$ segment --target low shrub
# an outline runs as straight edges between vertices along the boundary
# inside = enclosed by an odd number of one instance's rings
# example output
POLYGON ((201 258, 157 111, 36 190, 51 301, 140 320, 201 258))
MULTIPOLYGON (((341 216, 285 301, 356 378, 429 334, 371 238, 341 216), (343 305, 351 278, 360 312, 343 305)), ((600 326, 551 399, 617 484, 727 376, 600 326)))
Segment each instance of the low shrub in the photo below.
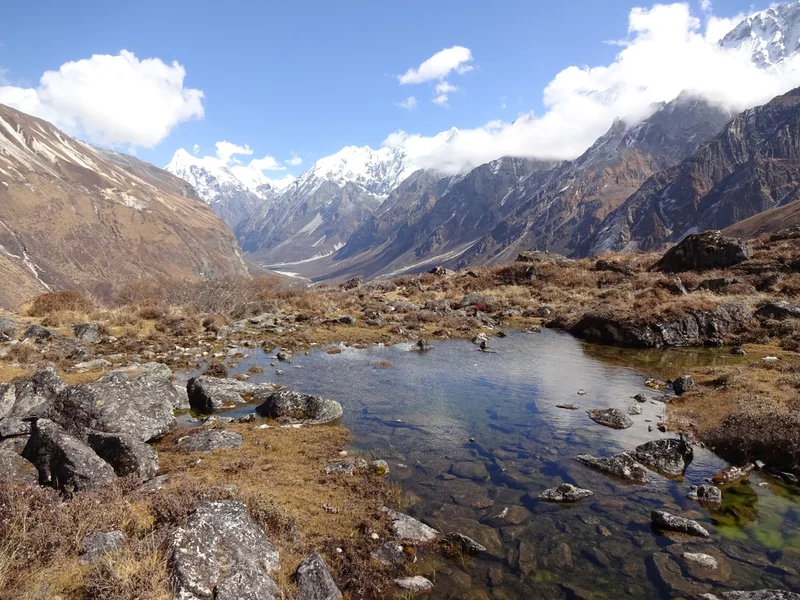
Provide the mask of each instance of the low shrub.
POLYGON ((51 292, 40 295, 32 300, 26 312, 27 316, 38 317, 43 317, 60 312, 88 312, 94 309, 94 302, 89 298, 78 291, 70 290, 60 290, 62 291, 51 292))

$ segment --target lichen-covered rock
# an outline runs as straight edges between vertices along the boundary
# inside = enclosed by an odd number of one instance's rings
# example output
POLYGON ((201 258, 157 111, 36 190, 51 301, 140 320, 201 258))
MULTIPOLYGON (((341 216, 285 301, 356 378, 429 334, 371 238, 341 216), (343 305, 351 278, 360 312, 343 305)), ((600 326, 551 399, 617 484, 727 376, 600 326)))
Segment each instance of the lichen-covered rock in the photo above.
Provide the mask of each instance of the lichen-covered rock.
POLYGON ((92 431, 108 433, 126 433, 144 442, 161 438, 177 426, 172 407, 181 400, 171 382, 166 379, 145 374, 134 375, 121 371, 114 371, 108 373, 94 382, 70 386, 59 393, 54 403, 53 420, 72 433, 84 438, 92 431))
POLYGON ((103 555, 121 550, 124 546, 125 540, 125 534, 121 531, 116 530, 108 532, 96 532, 88 534, 84 537, 83 544, 84 552, 80 558, 81 563, 86 564, 103 555))
POLYGON ((625 429, 633 426, 633 421, 626 415, 616 408, 608 408, 606 409, 595 409, 588 411, 589 418, 598 423, 616 429, 625 429))
POLYGON ((302 561, 298 567, 295 574, 298 590, 298 600, 340 600, 342 596, 320 554, 315 552, 302 561))
POLYGON ((33 424, 31 436, 23 452, 23 457, 35 466, 39 475, 39 483, 57 488, 75 492, 91 490, 103 487, 113 482, 116 478, 113 468, 99 457, 91 448, 75 436, 71 435, 52 421, 45 419, 39 419, 33 424))
POLYGON ((83 323, 85 324, 79 324, 73 325, 72 329, 76 339, 83 343, 95 344, 101 342, 101 333, 100 326, 97 324, 83 323))
POLYGON ((109 434, 97 432, 93 432, 88 435, 88 444, 101 458, 111 465, 117 476, 137 475, 143 482, 153 478, 158 470, 158 456, 156 451, 146 443, 128 434, 116 433, 109 434))
POLYGON ((575 457, 575 460, 593 469, 608 475, 632 482, 641 483, 648 483, 648 478, 647 469, 633 458, 630 454, 623 452, 611 457, 598 458, 591 455, 579 455, 575 457))
POLYGON ((556 487, 548 489, 541 493, 539 498, 546 501, 555 502, 575 502, 593 495, 591 490, 579 488, 569 483, 564 483, 556 487))
POLYGON ((9 341, 15 337, 17 333, 18 325, 9 317, 4 316, 0 316, 0 341, 9 341))
POLYGON ((338 474, 353 475, 355 471, 355 463, 351 460, 345 459, 344 460, 330 461, 323 469, 324 474, 338 474))
POLYGON ((401 565, 413 559, 413 555, 405 552, 403 545, 393 541, 388 541, 383 544, 370 555, 382 564, 387 566, 392 565, 401 565))
POLYGON ((22 341, 30 339, 38 343, 42 343, 52 339, 57 336, 53 331, 37 324, 29 326, 25 331, 22 337, 22 341))
POLYGON ((780 320, 793 319, 800 319, 800 307, 792 305, 785 301, 773 301, 762 305, 755 311, 754 316, 760 319, 780 320))
POLYGON ((20 419, 33 416, 42 417, 49 417, 53 404, 58 394, 65 389, 66 385, 52 367, 46 367, 29 376, 18 377, 7 383, 0 384, 0 420, 11 418, 20 419))
POLYGON ((238 433, 220 429, 206 429, 193 434, 179 441, 178 446, 183 450, 189 452, 208 452, 221 449, 237 449, 242 447, 243 441, 242 436, 238 433))
POLYGON ((0 446, 0 481, 0 485, 7 485, 8 483, 23 484, 34 486, 38 484, 38 473, 34 465, 7 446, 0 446))
POLYGON ((299 422, 311 424, 321 424, 335 421, 343 416, 342 406, 336 401, 318 396, 298 392, 290 390, 278 390, 267 395, 262 404, 256 408, 256 412, 261 415, 272 418, 280 418, 295 422, 299 422))
POLYGON ((411 577, 406 577, 393 580, 395 584, 402 589, 417 593, 427 591, 433 588, 432 582, 424 577, 420 576, 415 576, 411 577))
POLYGON ((244 504, 236 501, 200 502, 184 527, 178 529, 173 536, 171 548, 173 586, 178 600, 221 599, 231 600, 242 598, 261 600, 271 600, 277 596, 277 587, 271 577, 280 567, 278 551, 255 521, 244 504))
POLYGON ((440 534, 438 531, 405 514, 397 512, 386 507, 381 507, 381 510, 387 514, 392 522, 392 528, 395 535, 398 539, 416 542, 430 542, 438 538, 440 534))
POLYGON ((693 460, 693 448, 682 438, 674 438, 670 439, 660 439, 649 442, 636 447, 635 451, 631 453, 635 460, 668 476, 677 477, 682 475, 686 467, 693 460))
POLYGON ((691 375, 681 375, 674 380, 672 384, 673 389, 676 395, 681 395, 693 388, 695 384, 693 379, 691 375))
POLYGON ((698 271, 713 269, 723 269, 731 267, 749 259, 751 253, 746 241, 736 238, 724 236, 720 231, 707 231, 690 235, 670 249, 664 255, 654 267, 655 270, 674 273, 693 270, 698 271))
POLYGON ((702 537, 710 537, 709 532, 697 522, 693 520, 675 516, 663 510, 654 510, 651 514, 651 520, 654 527, 659 530, 664 531, 669 531, 702 537))
POLYGON ((698 501, 702 503, 715 504, 720 504, 722 501, 722 491, 718 488, 709 484, 702 484, 698 486, 691 486, 687 496, 690 499, 698 501))
POLYGON ((684 552, 681 556, 686 562, 701 569, 712 570, 717 570, 719 567, 718 561, 714 557, 707 554, 701 553, 684 552))
POLYGON ((759 590, 757 591, 739 591, 723 592, 721 597, 725 600, 800 600, 800 594, 789 591, 777 590, 759 590))
POLYGON ((251 396, 260 391, 272 391, 275 387, 268 384, 259 385, 232 379, 204 376, 190 378, 187 384, 187 390, 190 406, 201 413, 211 413, 224 408, 246 403, 246 396, 251 396))

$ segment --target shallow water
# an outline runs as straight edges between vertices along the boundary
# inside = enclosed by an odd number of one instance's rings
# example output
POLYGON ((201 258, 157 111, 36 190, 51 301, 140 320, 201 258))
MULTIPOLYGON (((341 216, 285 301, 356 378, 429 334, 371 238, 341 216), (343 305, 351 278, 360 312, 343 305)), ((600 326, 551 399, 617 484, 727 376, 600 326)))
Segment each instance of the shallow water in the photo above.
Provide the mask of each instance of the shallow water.
MULTIPOLYGON (((357 450, 389 462, 391 478, 401 483, 408 502, 402 509, 443 531, 460 531, 489 548, 477 558, 455 559, 430 558, 419 570, 430 577, 436 569, 433 598, 655 598, 687 596, 729 589, 800 588, 800 497, 771 478, 754 473, 749 483, 726 491, 723 508, 712 513, 684 497, 690 484, 698 484, 726 466, 725 461, 698 447, 682 481, 671 481, 652 472, 650 484, 639 486, 613 481, 572 460, 578 454, 609 455, 668 434, 647 431, 665 410, 661 402, 646 402, 633 427, 619 432, 591 422, 585 411, 591 408, 616 407, 626 412, 638 392, 654 398, 660 394, 643 386, 648 373, 641 354, 625 368, 624 352, 599 353, 568 335, 547 331, 491 340, 492 353, 483 353, 467 341, 438 342, 429 353, 415 352, 407 345, 356 350, 343 347, 340 355, 317 351, 277 367, 285 372, 279 375, 262 352, 242 361, 237 373, 259 363, 266 369, 250 381, 272 381, 303 392, 325 395, 341 402, 345 410, 344 425, 353 431, 357 450), (710 541, 675 542, 650 530, 650 512, 657 507, 696 518, 713 533, 710 541), (595 491, 595 496, 574 505, 553 505, 536 500, 539 493, 564 481, 595 491), (684 551, 712 554, 721 564, 710 580, 690 578, 680 557, 684 551), (577 403, 581 410, 555 408, 560 403, 577 403), (770 487, 757 486, 763 479, 770 487)), ((650 357, 662 376, 671 364, 651 353, 650 357)), ((251 405, 226 413, 233 415, 254 410, 251 405)))

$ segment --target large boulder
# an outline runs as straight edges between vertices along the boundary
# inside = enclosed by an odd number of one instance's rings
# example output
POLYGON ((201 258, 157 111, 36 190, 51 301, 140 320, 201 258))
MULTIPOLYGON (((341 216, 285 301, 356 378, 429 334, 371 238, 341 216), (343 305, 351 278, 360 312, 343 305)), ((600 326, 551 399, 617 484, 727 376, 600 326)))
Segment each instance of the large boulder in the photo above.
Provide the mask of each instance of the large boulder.
POLYGON ((246 403, 250 397, 257 393, 267 393, 273 390, 274 386, 267 384, 260 385, 231 379, 206 376, 200 376, 189 379, 187 386, 187 391, 191 408, 203 413, 211 413, 224 408, 246 403))
POLYGON ((323 560, 319 553, 315 552, 302 561, 297 568, 295 575, 298 591, 298 600, 341 600, 342 596, 323 560))
POLYGON ((116 478, 113 468, 103 460, 87 445, 79 439, 67 432, 54 422, 46 419, 40 419, 34 422, 31 435, 23 452, 23 457, 32 463, 39 472, 39 484, 48 485, 60 489, 76 492, 91 490, 103 487, 113 482, 116 478))
POLYGON ((279 597, 279 591, 271 576, 279 570, 280 564, 278 551, 252 517, 246 506, 238 501, 201 502, 185 525, 174 533, 171 546, 171 552, 175 597, 182 600, 208 599, 213 598, 231 600, 242 598, 257 600, 270 600, 279 597))
POLYGON ((281 418, 296 422, 300 422, 312 424, 319 424, 331 422, 341 418, 343 414, 342 406, 336 401, 318 396, 311 395, 289 390, 280 390, 271 393, 266 397, 263 403, 256 408, 258 414, 272 418, 281 418))
POLYGON ((790 304, 785 301, 773 301, 761 305, 755 312, 754 316, 760 319, 767 320, 777 320, 800 319, 800 307, 790 304))
POLYGON ((724 236, 720 231, 708 231, 688 236, 668 251, 664 255, 654 267, 654 269, 666 272, 700 271, 714 269, 723 269, 731 267, 749 259, 751 255, 748 245, 741 239, 724 236))
POLYGON ((16 418, 20 419, 33 416, 42 417, 48 417, 51 412, 52 406, 58 394, 66 388, 66 385, 51 366, 38 371, 32 375, 18 377, 7 383, 0 384, 0 420, 11 418, 16 418))
POLYGON ((610 457, 599 458, 591 455, 578 455, 574 459, 588 467, 608 475, 631 482, 640 483, 648 483, 648 478, 647 469, 633 458, 630 454, 624 452, 610 457))
POLYGON ((84 438, 92 431, 111 433, 125 433, 145 442, 160 438, 170 432, 177 425, 172 409, 182 399, 169 380, 146 373, 136 374, 120 371, 108 372, 97 381, 68 387, 58 395, 54 404, 53 419, 70 432, 84 438))
POLYGON ((107 433, 93 432, 88 435, 88 444, 101 458, 110 464, 118 476, 137 475, 142 481, 146 481, 154 477, 159 468, 157 452, 146 443, 130 435, 122 433, 107 433))
POLYGON ((638 446, 632 454, 635 460, 668 476, 677 477, 682 475, 686 467, 693 460, 693 448, 683 438, 658 439, 638 446))
POLYGON ((6 485, 9 483, 19 483, 34 486, 38 484, 38 473, 34 465, 14 451, 8 446, 4 445, 0 447, 0 481, 0 485, 6 485))
POLYGON ((668 531, 680 533, 688 535, 703 537, 710 537, 709 532, 697 522, 693 520, 675 516, 663 510, 654 510, 651 514, 652 523, 654 528, 661 531, 668 531))
POLYGON ((605 409, 595 409, 587 411, 590 418, 597 423, 616 429, 625 429, 631 427, 634 423, 629 417, 619 410, 615 408, 609 408, 605 409))

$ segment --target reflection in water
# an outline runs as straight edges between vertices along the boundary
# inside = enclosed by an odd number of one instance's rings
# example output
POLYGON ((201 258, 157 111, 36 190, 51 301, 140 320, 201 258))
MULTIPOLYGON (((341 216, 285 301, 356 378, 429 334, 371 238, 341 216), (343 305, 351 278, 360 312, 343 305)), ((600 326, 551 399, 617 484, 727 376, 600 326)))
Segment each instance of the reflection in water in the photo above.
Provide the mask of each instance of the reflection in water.
MULTIPOLYGON (((466 341, 439 342, 427 353, 416 352, 406 345, 355 350, 344 347, 339 355, 317 352, 296 358, 282 376, 268 368, 253 381, 272 381, 305 392, 325 395, 339 400, 345 408, 344 425, 354 431, 357 449, 390 463, 390 477, 400 482, 412 504, 403 509, 443 531, 460 531, 487 547, 487 552, 465 563, 434 557, 419 570, 436 568, 435 598, 550 598, 581 597, 585 589, 603 598, 659 598, 729 589, 783 588, 800 585, 800 567, 763 568, 792 558, 788 550, 800 537, 797 497, 789 491, 743 485, 726 491, 724 505, 712 513, 685 498, 690 484, 699 484, 727 465, 720 458, 698 447, 682 482, 652 474, 649 485, 636 486, 614 481, 572 460, 581 452, 606 456, 664 435, 647 429, 663 416, 664 404, 648 400, 630 429, 615 431, 590 421, 586 409, 614 407, 626 412, 638 392, 657 399, 660 394, 643 386, 646 375, 673 376, 692 359, 692 353, 647 353, 589 348, 567 335, 547 331, 536 335, 517 334, 491 343, 495 353, 482 353, 466 341), (688 542, 680 545, 650 530, 649 515, 654 508, 685 512, 713 531, 712 543, 688 542), (596 495, 570 507, 539 502, 540 492, 565 481, 594 491, 596 495), (695 579, 680 562, 683 551, 712 553, 723 565, 717 575, 695 579), (563 403, 578 403, 580 410, 556 408, 563 403), (640 370, 629 367, 633 355, 640 370)), ((270 364, 261 353, 239 366, 242 373, 255 363, 270 364)), ((721 354, 703 350, 701 361, 724 360, 721 354)))

